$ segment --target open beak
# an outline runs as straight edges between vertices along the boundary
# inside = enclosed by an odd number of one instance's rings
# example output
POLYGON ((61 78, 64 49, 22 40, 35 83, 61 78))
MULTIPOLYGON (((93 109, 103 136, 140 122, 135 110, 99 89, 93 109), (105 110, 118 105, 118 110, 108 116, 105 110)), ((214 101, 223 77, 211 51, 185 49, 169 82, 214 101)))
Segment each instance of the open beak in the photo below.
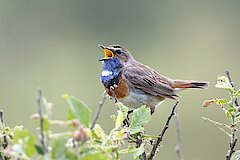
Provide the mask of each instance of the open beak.
POLYGON ((104 52, 105 56, 104 58, 99 59, 99 61, 107 60, 113 58, 114 56, 113 52, 111 50, 104 46, 100 44, 98 46, 102 48, 104 52))

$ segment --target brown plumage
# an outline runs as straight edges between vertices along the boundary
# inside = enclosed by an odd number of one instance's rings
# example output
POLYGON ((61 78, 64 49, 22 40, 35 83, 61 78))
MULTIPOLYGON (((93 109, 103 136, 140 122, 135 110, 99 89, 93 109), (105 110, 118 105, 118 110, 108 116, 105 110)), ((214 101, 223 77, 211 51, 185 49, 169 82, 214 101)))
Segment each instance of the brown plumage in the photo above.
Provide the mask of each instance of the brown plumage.
MULTIPOLYGON (((106 70, 110 73, 114 73, 116 70, 120 73, 115 77, 111 74, 109 75, 111 84, 113 83, 114 92, 118 100, 122 102, 127 106, 133 108, 137 108, 142 105, 146 105, 154 109, 154 107, 160 104, 165 98, 175 99, 179 96, 176 93, 176 91, 189 88, 195 88, 206 89, 208 86, 208 82, 201 81, 181 80, 174 80, 167 77, 161 75, 157 72, 151 68, 145 65, 140 63, 135 60, 127 49, 119 45, 111 45, 107 47, 101 46, 104 50, 106 56, 100 60, 103 61, 103 70, 106 74, 106 70), (118 80, 115 83, 114 78, 118 80)), ((109 83, 102 81, 109 95, 112 96, 112 94, 109 89, 109 83)), ((102 79, 107 78, 107 76, 102 73, 102 79)))

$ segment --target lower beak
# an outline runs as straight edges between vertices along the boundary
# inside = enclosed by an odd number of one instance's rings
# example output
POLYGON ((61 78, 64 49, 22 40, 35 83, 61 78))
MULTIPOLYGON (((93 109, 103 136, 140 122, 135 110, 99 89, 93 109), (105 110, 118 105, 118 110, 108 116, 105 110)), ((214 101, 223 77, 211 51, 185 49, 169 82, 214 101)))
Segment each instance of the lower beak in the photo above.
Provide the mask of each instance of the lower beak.
POLYGON ((113 58, 114 56, 113 52, 111 50, 104 46, 100 44, 98 46, 102 48, 104 52, 105 55, 104 58, 99 59, 99 61, 107 60, 113 58))

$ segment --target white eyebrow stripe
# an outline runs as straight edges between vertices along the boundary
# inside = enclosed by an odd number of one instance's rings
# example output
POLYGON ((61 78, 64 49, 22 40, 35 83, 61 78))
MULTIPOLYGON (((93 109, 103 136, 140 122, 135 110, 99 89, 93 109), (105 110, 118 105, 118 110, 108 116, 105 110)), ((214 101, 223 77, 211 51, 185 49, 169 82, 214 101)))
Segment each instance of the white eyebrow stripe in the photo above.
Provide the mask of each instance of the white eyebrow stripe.
POLYGON ((108 76, 113 74, 112 71, 105 70, 101 72, 103 73, 101 75, 104 77, 108 76))

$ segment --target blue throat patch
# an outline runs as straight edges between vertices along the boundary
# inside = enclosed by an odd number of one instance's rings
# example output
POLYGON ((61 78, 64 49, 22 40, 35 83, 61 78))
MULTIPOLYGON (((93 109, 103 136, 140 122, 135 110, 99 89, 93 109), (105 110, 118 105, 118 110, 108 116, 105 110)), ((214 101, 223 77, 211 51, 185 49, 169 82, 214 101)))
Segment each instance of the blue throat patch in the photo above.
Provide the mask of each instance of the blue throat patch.
POLYGON ((102 63, 102 71, 103 71, 101 75, 100 79, 106 88, 109 88, 115 84, 118 85, 120 77, 121 77, 121 70, 123 67, 123 65, 119 58, 115 56, 116 57, 110 58, 112 59, 104 60, 102 63))

